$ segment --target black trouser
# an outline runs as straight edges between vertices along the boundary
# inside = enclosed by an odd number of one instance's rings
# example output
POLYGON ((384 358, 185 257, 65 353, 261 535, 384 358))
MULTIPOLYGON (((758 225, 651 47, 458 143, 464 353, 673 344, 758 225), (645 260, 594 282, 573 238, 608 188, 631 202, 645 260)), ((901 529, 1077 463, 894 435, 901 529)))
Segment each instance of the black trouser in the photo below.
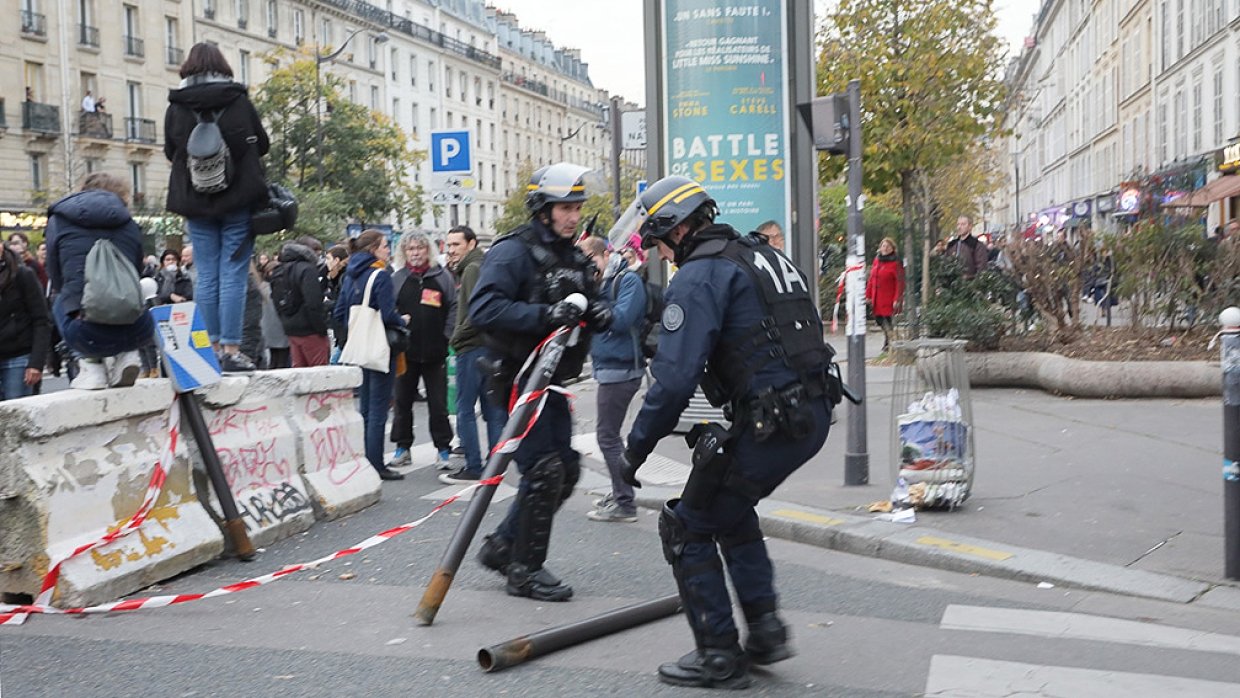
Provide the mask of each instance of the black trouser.
POLYGON ((437 450, 450 450, 453 433, 448 417, 446 359, 441 359, 435 362, 418 362, 406 360, 406 371, 395 379, 395 403, 390 439, 399 447, 409 448, 413 443, 413 405, 420 379, 425 383, 429 418, 429 429, 433 443, 437 450))

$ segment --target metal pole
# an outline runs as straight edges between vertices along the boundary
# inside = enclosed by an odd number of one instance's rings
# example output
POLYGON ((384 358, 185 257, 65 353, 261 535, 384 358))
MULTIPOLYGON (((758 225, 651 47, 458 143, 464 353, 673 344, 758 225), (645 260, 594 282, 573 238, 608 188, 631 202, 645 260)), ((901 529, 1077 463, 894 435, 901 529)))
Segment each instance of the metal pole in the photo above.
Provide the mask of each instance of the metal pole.
POLYGON ((231 489, 224 474, 208 428, 202 413, 198 395, 190 392, 181 396, 183 412, 202 457, 206 471, 219 502, 224 521, 223 528, 235 554, 239 559, 247 561, 255 557, 255 549, 249 538, 244 521, 240 517, 231 489))
POLYGON ((1221 343, 1221 362, 1223 374, 1223 457, 1225 577, 1231 580, 1240 580, 1240 308, 1230 307, 1222 312, 1220 319, 1223 325, 1221 343))
MULTIPOLYGON (((323 149, 322 106, 321 65, 323 61, 318 42, 316 37, 315 48, 315 83, 316 99, 315 103, 316 121, 316 157, 318 161, 317 174, 317 184, 320 191, 323 187, 323 172, 324 166, 323 149)), ((317 28, 311 28, 317 32, 317 28)))
POLYGON ((611 136, 611 159, 613 182, 613 217, 618 219, 622 211, 621 190, 621 169, 620 165, 621 153, 621 119, 620 110, 621 102, 619 96, 615 95, 611 99, 610 118, 611 136))
POLYGON ((850 80, 847 89, 849 108, 849 137, 847 230, 851 247, 848 266, 860 264, 861 270, 857 271, 850 287, 848 331, 848 385, 863 402, 848 406, 848 426, 845 459, 845 485, 864 485, 869 483, 869 467, 867 447, 866 419, 865 345, 866 334, 864 301, 865 273, 865 240, 862 222, 862 145, 860 97, 860 80, 850 80))
POLYGON ((480 667, 486 672, 495 672, 561 649, 634 627, 675 614, 682 609, 679 594, 658 599, 613 610, 592 618, 526 635, 479 650, 477 657, 480 667))
MULTIPOLYGON (((425 591, 413 616, 423 625, 431 625, 444 600, 468 548, 474 537, 494 493, 496 485, 483 485, 476 489, 450 540, 447 548, 425 591)), ((548 343, 523 389, 527 394, 540 391, 548 387, 566 346, 578 336, 578 331, 558 335, 548 343)), ((516 406, 502 432, 499 443, 505 443, 524 433, 537 408, 537 400, 516 406)), ((504 473, 514 453, 497 451, 491 453, 480 479, 486 480, 504 473)))

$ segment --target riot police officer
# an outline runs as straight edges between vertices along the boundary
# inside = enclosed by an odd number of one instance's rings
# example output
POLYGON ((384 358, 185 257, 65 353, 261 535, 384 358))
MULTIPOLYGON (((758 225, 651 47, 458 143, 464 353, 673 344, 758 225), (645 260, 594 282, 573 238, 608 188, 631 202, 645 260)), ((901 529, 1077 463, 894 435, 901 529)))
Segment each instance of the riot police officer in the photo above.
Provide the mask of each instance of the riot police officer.
POLYGON ((729 429, 717 424, 697 425, 687 438, 693 449, 691 474, 681 497, 665 503, 658 525, 664 554, 672 569, 696 644, 694 652, 658 668, 659 680, 674 685, 714 688, 747 688, 749 663, 770 664, 792 656, 787 629, 778 615, 772 568, 754 506, 823 446, 829 430, 831 410, 839 400, 840 384, 806 278, 784 255, 757 236, 742 236, 729 225, 714 223, 717 205, 698 182, 672 175, 653 184, 640 196, 646 217, 641 230, 643 247, 657 247, 662 258, 680 266, 667 291, 659 348, 651 366, 654 380, 627 440, 625 478, 637 487, 636 472, 661 438, 671 433, 699 382, 709 400, 734 422, 729 429), (725 565, 749 628, 742 650, 725 580, 725 565))
MULTIPOLYGON (((469 321, 484 334, 488 355, 480 361, 480 372, 491 377, 487 397, 507 405, 518 370, 540 341, 557 327, 578 325, 584 319, 587 327, 577 344, 566 349, 551 382, 558 385, 580 373, 589 350, 589 329, 605 329, 610 323, 610 309, 597 299, 593 262, 573 244, 586 195, 583 177, 589 170, 572 164, 560 163, 538 169, 529 182, 525 203, 532 219, 496 241, 485 257, 469 305, 469 321), (585 311, 565 299, 577 292, 591 300, 585 311)), ((565 395, 551 392, 538 419, 513 456, 522 477, 517 494, 504 521, 484 542, 477 558, 485 566, 507 576, 507 593, 544 601, 565 601, 572 597, 572 589, 544 567, 554 513, 571 493, 580 473, 579 454, 571 447, 571 415, 565 395)))

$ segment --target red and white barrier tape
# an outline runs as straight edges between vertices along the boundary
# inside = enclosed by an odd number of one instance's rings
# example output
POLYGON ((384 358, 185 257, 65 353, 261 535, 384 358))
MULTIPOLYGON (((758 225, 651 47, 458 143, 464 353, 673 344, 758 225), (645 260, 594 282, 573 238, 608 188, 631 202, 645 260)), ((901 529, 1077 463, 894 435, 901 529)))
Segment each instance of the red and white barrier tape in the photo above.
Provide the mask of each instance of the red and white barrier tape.
POLYGON ((9 618, 32 613, 55 615, 78 615, 130 611, 147 608, 159 608, 227 595, 264 585, 299 571, 310 569, 327 562, 356 554, 385 542, 420 525, 468 492, 479 487, 497 485, 504 479, 502 474, 470 485, 440 503, 426 515, 416 520, 387 530, 370 537, 354 546, 344 549, 310 562, 290 565, 274 572, 235 583, 204 593, 169 595, 129 599, 88 607, 60 609, 41 603, 17 606, 0 604, 0 625, 6 623, 9 618))
MULTIPOLYGON (((132 516, 119 526, 106 532, 93 542, 79 546, 69 553, 53 561, 42 581, 41 588, 33 606, 49 606, 58 582, 62 564, 92 550, 114 542, 130 534, 142 525, 162 493, 167 477, 168 466, 172 463, 179 439, 179 396, 175 396, 167 411, 167 439, 159 460, 155 463, 143 502, 132 516)), ((20 611, 13 613, 0 613, 0 625, 19 625, 25 621, 29 613, 38 611, 20 611)), ((0 604, 0 612, 12 610, 12 607, 0 604)))
POLYGON ((831 334, 837 332, 838 317, 841 301, 845 288, 847 275, 864 270, 864 263, 847 266, 838 278, 837 294, 831 320, 831 334))

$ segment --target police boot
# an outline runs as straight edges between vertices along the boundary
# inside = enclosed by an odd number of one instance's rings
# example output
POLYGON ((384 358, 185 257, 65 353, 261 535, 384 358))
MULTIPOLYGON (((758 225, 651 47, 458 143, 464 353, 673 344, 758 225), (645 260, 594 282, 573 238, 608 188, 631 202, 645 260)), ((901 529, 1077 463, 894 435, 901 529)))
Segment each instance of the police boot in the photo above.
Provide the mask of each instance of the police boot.
MULTIPOLYGON (((511 561, 512 545, 495 533, 484 537, 483 543, 476 557, 477 561, 485 567, 502 575, 507 575, 509 565, 511 561)), ((553 586, 561 584, 561 580, 544 566, 538 575, 544 582, 553 586)))
POLYGON ((748 688, 753 683, 748 673, 748 659, 734 639, 729 645, 722 647, 701 647, 681 657, 677 662, 663 664, 658 669, 658 677, 661 682, 677 686, 736 690, 748 688))
POLYGON ((744 645, 745 653, 754 664, 767 665, 790 658, 795 654, 789 642, 787 627, 773 610, 759 615, 748 622, 748 635, 744 645))
POLYGON ((507 593, 512 596, 525 597, 540 601, 558 602, 570 600, 574 590, 543 568, 531 569, 522 563, 514 562, 509 565, 507 573, 507 593))

